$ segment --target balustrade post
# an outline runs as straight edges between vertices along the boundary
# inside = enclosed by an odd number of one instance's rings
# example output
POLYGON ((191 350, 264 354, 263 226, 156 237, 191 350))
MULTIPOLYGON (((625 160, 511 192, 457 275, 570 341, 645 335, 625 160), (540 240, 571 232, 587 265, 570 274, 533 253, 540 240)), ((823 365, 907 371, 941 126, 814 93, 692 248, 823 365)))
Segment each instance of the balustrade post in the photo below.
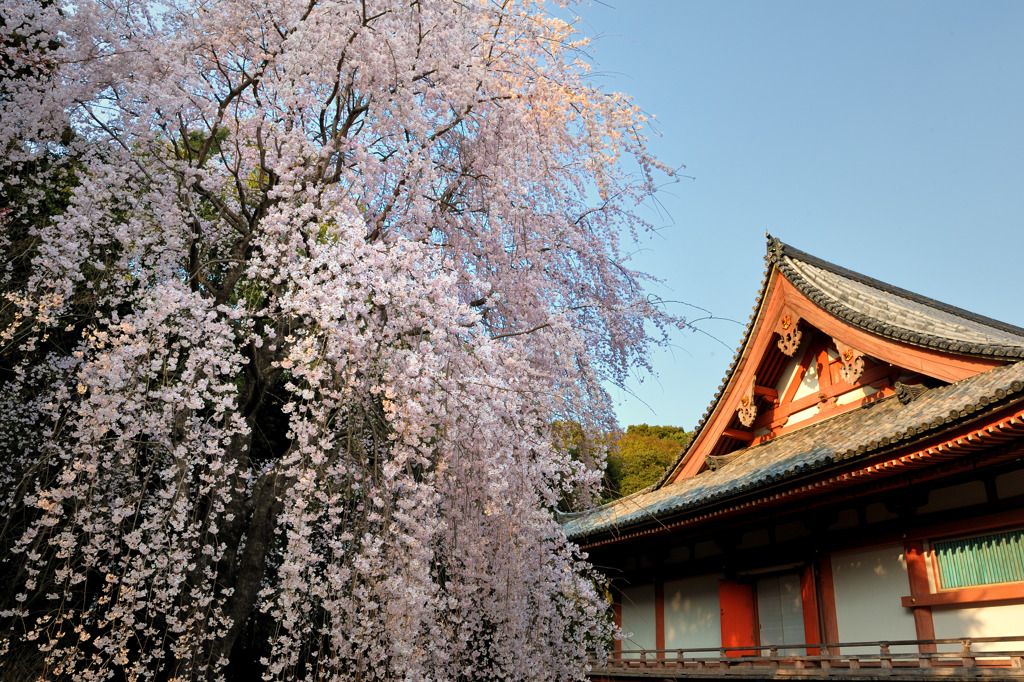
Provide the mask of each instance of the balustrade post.
POLYGON ((975 659, 971 644, 971 640, 967 639, 962 639, 962 665, 966 668, 971 668, 975 667, 975 659))
POLYGON ((890 653, 890 647, 888 642, 880 642, 880 664, 881 668, 888 669, 892 669, 892 661, 890 653))

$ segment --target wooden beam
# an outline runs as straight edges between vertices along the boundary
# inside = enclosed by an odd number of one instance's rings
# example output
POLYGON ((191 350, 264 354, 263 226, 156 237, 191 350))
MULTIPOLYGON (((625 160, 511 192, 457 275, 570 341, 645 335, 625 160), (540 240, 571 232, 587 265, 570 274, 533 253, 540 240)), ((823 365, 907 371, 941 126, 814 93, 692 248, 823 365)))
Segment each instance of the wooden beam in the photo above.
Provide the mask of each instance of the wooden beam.
POLYGON ((995 602, 1024 602, 1024 583, 952 590, 936 593, 905 596, 901 598, 902 606, 911 608, 929 606, 981 604, 995 602))
POLYGON ((1008 363, 1005 358, 968 356, 925 348, 871 334, 831 315, 806 298, 791 284, 782 277, 778 283, 778 293, 794 311, 810 324, 833 338, 838 337, 867 355, 944 381, 953 382, 1008 363))
POLYGON ((778 390, 768 387, 755 385, 754 390, 754 396, 765 396, 768 400, 773 401, 778 400, 778 390))
POLYGON ((757 368, 769 345, 777 339, 774 329, 783 310, 790 310, 809 326, 816 328, 829 337, 840 339, 873 358, 943 381, 954 382, 1008 363, 1005 358, 967 356, 922 347, 876 335, 833 316, 808 299, 775 270, 767 287, 752 330, 722 397, 686 452, 685 458, 675 466, 669 477, 669 481, 677 481, 697 474, 704 468, 707 455, 712 453, 723 431, 735 416, 744 388, 754 382, 757 368))
POLYGON ((862 382, 855 386, 847 384, 835 384, 812 394, 768 410, 758 416, 754 423, 753 429, 769 426, 774 421, 785 418, 823 402, 820 396, 824 396, 826 402, 831 399, 872 384, 894 373, 894 368, 885 363, 866 371, 862 377, 862 382))
POLYGON ((755 437, 752 433, 732 428, 727 428, 723 430, 722 436, 748 442, 752 441, 755 437))
POLYGON ((907 538, 912 539, 936 539, 958 535, 981 534, 987 531, 1006 529, 1020 526, 1022 518, 1020 510, 1012 510, 979 517, 919 527, 907 532, 907 538))
POLYGON ((831 361, 829 357, 828 347, 826 346, 821 350, 816 358, 816 366, 819 390, 820 394, 828 391, 833 384, 830 368, 831 361))

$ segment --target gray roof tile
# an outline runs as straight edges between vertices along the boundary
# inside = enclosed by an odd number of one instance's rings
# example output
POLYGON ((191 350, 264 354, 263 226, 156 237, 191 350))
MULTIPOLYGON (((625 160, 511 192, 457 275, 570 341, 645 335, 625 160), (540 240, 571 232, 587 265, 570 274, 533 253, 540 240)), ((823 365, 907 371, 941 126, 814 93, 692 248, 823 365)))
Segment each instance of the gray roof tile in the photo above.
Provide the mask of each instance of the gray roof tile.
POLYGON ((753 329, 756 314, 763 302, 772 270, 776 269, 803 294, 826 312, 877 335, 921 346, 954 353, 1013 359, 1024 358, 1024 329, 966 311, 871 278, 800 251, 769 235, 766 261, 768 266, 754 311, 744 331, 742 341, 711 403, 701 418, 688 445, 655 487, 665 485, 698 437, 725 392, 753 329))
POLYGON ((769 242, 769 259, 794 286, 824 310, 859 327, 892 339, 910 342, 916 345, 974 355, 1024 358, 1024 329, 966 311, 913 293, 840 267, 797 250, 775 239, 769 242))
POLYGON ((954 423, 967 420, 970 415, 987 406, 995 406, 1024 398, 1024 361, 990 370, 950 385, 921 392, 906 405, 893 396, 836 416, 739 452, 724 466, 656 489, 644 491, 564 521, 563 528, 568 536, 577 541, 600 534, 619 532, 655 520, 694 510, 723 499, 797 477, 850 459, 867 457, 878 450, 923 436, 954 423))

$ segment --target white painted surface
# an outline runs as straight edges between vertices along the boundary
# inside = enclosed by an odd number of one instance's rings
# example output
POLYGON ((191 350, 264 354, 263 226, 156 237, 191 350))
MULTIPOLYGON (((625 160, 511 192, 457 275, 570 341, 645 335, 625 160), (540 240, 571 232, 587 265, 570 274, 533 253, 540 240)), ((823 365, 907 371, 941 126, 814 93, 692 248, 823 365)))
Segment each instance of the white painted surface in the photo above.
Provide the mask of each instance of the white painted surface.
POLYGON ((936 561, 932 549, 931 541, 923 541, 924 557, 928 582, 928 591, 935 594, 938 590, 935 561, 936 561))
MULTIPOLYGON (((932 612, 936 639, 960 637, 990 637, 1024 635, 1024 604, 971 608, 933 607, 932 612)), ((1024 648, 1023 642, 994 643, 981 643, 973 642, 972 649, 976 651, 1017 650, 1024 648)), ((943 645, 940 650, 960 651, 960 645, 943 645)))
POLYGON ((800 349, 799 347, 787 364, 780 376, 780 378, 776 383, 775 388, 778 393, 780 398, 784 396, 791 383, 795 378, 803 355, 802 351, 803 343, 800 349))
POLYGON ((816 364, 813 360, 808 367, 796 392, 793 398, 794 402, 806 396, 819 392, 819 385, 816 364))
POLYGON ((878 389, 871 386, 863 386, 847 392, 838 396, 836 400, 837 405, 846 405, 865 398, 878 392, 878 389))
POLYGON ((715 647, 721 647, 721 632, 720 609, 718 594, 718 583, 725 576, 718 574, 714 574, 682 579, 666 581, 664 594, 665 602, 665 647, 669 649, 715 647))
POLYGON ((623 589, 621 606, 622 630, 625 636, 622 642, 622 650, 637 649, 656 649, 655 593, 654 584, 631 586, 623 589))
MULTIPOLYGON (((839 635, 841 642, 917 639, 917 634, 911 609, 902 607, 901 597, 911 594, 902 544, 855 552, 831 555, 839 635)), ((843 653, 865 653, 878 649, 856 648, 848 650, 844 648, 843 653)), ((916 647, 892 647, 893 653, 916 651, 916 647)))
POLYGON ((819 412, 819 405, 816 405, 806 408, 791 415, 790 416, 784 426, 791 426, 813 418, 817 416, 819 412))

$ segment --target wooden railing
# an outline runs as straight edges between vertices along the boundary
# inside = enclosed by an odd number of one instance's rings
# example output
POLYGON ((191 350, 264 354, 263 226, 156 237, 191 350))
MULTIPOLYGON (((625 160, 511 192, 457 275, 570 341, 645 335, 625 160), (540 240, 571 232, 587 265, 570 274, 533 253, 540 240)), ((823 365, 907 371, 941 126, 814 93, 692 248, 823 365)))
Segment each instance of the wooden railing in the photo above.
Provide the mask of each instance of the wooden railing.
POLYGON ((1017 636, 835 643, 677 649, 639 649, 614 651, 606 661, 592 661, 592 678, 664 677, 668 675, 674 679, 727 677, 732 678, 770 678, 833 679, 840 678, 941 680, 992 679, 1024 679, 1024 635, 1017 636), (915 647, 916 652, 892 651, 896 647, 915 647), (979 644, 991 645, 978 652, 974 647, 979 644))

